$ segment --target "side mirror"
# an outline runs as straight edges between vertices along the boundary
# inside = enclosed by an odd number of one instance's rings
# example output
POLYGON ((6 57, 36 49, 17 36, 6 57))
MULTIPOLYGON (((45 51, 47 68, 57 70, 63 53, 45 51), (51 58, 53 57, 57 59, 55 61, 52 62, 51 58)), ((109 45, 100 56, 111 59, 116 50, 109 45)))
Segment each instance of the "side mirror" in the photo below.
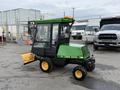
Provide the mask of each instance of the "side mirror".
POLYGON ((97 32, 100 31, 96 28, 94 29, 96 33, 97 32))

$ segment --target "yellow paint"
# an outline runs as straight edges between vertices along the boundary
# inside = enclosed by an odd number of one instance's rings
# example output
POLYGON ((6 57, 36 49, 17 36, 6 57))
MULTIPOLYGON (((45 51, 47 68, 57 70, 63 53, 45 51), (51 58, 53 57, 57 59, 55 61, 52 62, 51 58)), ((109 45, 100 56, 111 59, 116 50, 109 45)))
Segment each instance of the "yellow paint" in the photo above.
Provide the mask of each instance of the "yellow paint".
POLYGON ((71 16, 64 16, 65 19, 73 19, 73 17, 71 16))

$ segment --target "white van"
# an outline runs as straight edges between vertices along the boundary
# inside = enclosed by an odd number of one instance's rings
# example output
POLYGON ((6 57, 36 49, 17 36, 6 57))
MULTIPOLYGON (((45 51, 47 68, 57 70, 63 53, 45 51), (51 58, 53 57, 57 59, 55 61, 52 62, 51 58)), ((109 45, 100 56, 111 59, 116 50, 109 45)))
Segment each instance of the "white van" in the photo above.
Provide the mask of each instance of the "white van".
POLYGON ((87 21, 89 22, 88 23, 86 28, 85 29, 85 33, 83 37, 83 41, 85 41, 87 43, 93 43, 93 38, 94 40, 95 35, 99 30, 100 23, 100 19, 91 19, 87 21))
POLYGON ((87 24, 86 22, 78 22, 80 23, 76 22, 75 22, 72 27, 71 31, 71 35, 73 38, 74 39, 82 39, 82 38, 84 34, 85 29, 87 24))

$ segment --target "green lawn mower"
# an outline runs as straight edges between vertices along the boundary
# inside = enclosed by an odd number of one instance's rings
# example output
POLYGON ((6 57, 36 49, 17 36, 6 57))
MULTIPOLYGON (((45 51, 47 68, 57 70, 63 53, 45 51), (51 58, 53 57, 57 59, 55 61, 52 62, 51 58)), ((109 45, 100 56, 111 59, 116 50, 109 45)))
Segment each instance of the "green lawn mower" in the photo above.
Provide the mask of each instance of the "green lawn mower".
POLYGON ((81 81, 82 79, 83 81, 87 74, 87 71, 91 72, 92 71, 95 69, 95 60, 91 54, 90 56, 90 53, 86 45, 76 44, 70 43, 70 34, 71 34, 70 30, 74 22, 74 19, 69 17, 65 17, 63 18, 46 20, 30 21, 28 23, 29 34, 31 35, 31 40, 33 41, 32 46, 31 53, 24 54, 22 55, 24 62, 24 64, 27 64, 34 61, 39 60, 40 62, 39 66, 42 71, 48 73, 52 71, 54 67, 64 67, 68 64, 76 64, 79 65, 74 68, 72 73, 73 73, 74 78, 81 81))

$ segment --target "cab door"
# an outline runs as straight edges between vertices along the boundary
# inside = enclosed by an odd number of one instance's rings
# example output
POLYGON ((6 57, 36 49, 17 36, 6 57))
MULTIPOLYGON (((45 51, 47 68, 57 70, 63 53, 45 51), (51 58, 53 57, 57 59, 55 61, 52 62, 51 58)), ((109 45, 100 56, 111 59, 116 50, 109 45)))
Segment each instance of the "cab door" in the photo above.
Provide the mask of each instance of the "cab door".
POLYGON ((37 24, 36 36, 35 34, 34 42, 32 48, 32 53, 33 53, 38 56, 45 56, 46 54, 46 50, 50 48, 50 44, 51 34, 51 25, 49 24, 39 24, 38 26, 37 24))

